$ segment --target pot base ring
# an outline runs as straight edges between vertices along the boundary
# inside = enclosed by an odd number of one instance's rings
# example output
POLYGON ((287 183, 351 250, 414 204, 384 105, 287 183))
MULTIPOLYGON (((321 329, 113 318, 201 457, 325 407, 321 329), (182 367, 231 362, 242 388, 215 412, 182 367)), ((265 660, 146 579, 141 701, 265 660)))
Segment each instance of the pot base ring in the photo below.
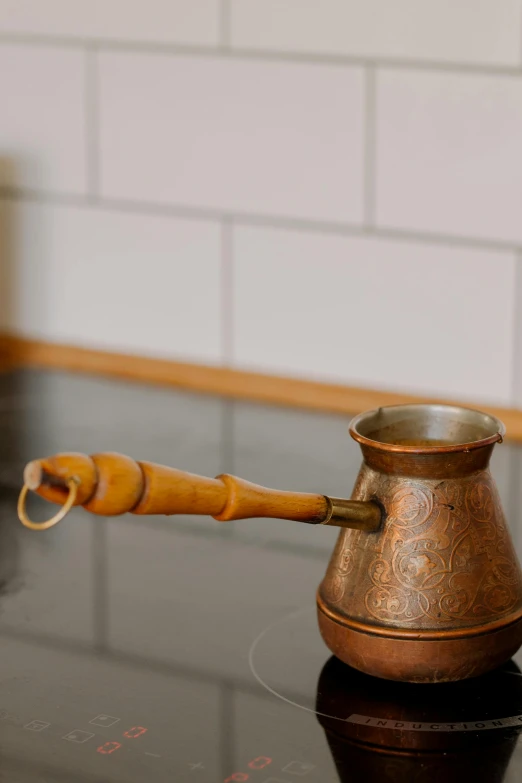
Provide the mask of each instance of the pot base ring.
POLYGON ((379 628, 379 634, 372 633, 371 625, 362 630, 361 625, 351 626, 347 618, 340 616, 333 619, 330 612, 326 613, 319 598, 317 606, 319 627, 324 642, 337 658, 364 673, 385 679, 416 683, 431 683, 452 682, 479 676, 496 668, 511 658, 522 644, 522 617, 510 622, 489 632, 481 631, 475 635, 469 634, 462 638, 406 639, 383 635, 383 629, 379 628))

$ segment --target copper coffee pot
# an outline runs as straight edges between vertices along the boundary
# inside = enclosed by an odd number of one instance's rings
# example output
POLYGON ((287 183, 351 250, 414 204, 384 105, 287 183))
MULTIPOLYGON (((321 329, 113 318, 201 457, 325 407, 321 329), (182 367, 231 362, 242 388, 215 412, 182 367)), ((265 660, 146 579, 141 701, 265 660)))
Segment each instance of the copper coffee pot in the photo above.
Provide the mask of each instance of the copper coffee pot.
POLYGON ((317 595, 319 628, 325 642, 338 658, 365 673, 388 679, 424 683, 446 682, 479 676, 508 660, 522 644, 522 576, 488 465, 493 447, 503 439, 504 425, 492 416, 464 408, 439 404, 389 406, 358 415, 350 424, 350 435, 360 443, 364 460, 350 500, 267 489, 229 475, 206 478, 112 453, 92 455, 62 454, 28 463, 24 473, 25 485, 19 500, 19 517, 29 527, 46 529, 61 519, 73 505, 81 505, 92 513, 108 516, 130 512, 136 514, 208 514, 221 521, 255 517, 272 517, 343 528, 317 595), (28 489, 63 507, 54 518, 40 525, 30 522, 24 511, 25 499, 28 489))

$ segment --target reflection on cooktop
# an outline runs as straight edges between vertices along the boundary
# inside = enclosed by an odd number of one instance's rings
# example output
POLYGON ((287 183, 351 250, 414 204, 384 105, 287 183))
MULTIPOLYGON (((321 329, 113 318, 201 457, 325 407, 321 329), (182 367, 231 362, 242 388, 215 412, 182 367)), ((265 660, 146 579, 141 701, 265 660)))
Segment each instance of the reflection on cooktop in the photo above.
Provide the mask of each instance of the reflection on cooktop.
POLYGON ((324 728, 341 781, 357 779, 356 770, 368 775, 368 779, 403 780, 460 780, 463 774, 483 783, 503 780, 522 729, 522 675, 517 665, 510 662, 494 672, 476 679, 437 687, 380 681, 362 674, 331 658, 324 666, 318 683, 316 707, 319 721, 324 728))
MULTIPOLYGON (((449 686, 407 686, 372 680, 332 660, 319 636, 314 613, 315 589, 323 574, 337 532, 273 520, 256 520, 223 525, 201 518, 94 518, 81 511, 45 534, 30 534, 16 520, 16 500, 23 464, 31 458, 64 450, 92 452, 109 449, 211 475, 231 471, 268 485, 343 495, 349 492, 359 466, 359 453, 347 434, 347 419, 230 402, 222 399, 58 373, 20 372, 0 376, 0 780, 31 782, 168 781, 280 783, 391 780, 454 780, 471 773, 476 780, 512 783, 521 776, 522 678, 515 662, 481 680, 449 686)), ((515 539, 519 544, 519 450, 503 443, 494 469, 515 539)), ((46 505, 33 497, 32 516, 44 518, 46 505)))

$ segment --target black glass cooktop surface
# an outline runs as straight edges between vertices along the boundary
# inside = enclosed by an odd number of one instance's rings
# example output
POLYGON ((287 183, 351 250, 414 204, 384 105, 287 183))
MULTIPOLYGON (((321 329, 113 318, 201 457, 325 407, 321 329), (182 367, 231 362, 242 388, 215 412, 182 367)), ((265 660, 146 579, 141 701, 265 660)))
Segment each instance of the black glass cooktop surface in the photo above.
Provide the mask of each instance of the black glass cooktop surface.
MULTIPOLYGON (((29 459, 62 451, 117 451, 211 476, 228 471, 265 485, 342 496, 350 493, 360 461, 358 447, 348 438, 346 418, 251 405, 174 391, 57 373, 23 372, 0 376, 0 782, 132 783, 146 781, 193 783, 272 783, 356 781, 455 781, 471 775, 475 781, 513 783, 522 779, 522 678, 516 659, 487 677, 454 685, 415 686, 377 681, 353 671, 333 659, 318 635, 314 613, 315 590, 324 572, 337 531, 275 520, 249 520, 223 524, 201 517, 139 518, 129 515, 108 520, 76 510, 62 523, 46 533, 30 533, 18 523, 15 507, 23 466, 29 459)), ((519 450, 506 442, 496 449, 493 468, 519 554, 522 549, 520 502, 522 463, 519 450)), ((44 518, 51 507, 34 497, 29 508, 34 517, 44 518)))

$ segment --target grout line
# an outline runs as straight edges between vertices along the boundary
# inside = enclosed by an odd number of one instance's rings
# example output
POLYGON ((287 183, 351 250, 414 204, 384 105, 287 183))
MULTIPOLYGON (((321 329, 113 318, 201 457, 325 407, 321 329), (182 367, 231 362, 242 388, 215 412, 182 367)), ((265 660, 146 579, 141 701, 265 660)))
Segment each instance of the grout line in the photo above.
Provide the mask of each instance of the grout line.
MULTIPOLYGON (((229 367, 233 364, 234 344, 233 285, 233 222, 229 217, 221 221, 221 266, 220 285, 221 344, 222 362, 225 367, 229 367)), ((221 474, 233 473, 234 467, 234 436, 235 404, 233 400, 223 399, 221 413, 221 474)), ((235 534, 234 525, 227 524, 222 526, 222 534, 231 537, 235 534)))
POLYGON ((231 26, 231 17, 230 0, 221 0, 220 5, 220 47, 223 52, 230 53, 231 26))
POLYGON ((235 690, 233 686, 224 683, 219 686, 218 707, 218 743, 219 773, 220 779, 235 780, 247 780, 249 775, 237 776, 233 773, 230 777, 230 771, 236 768, 236 739, 237 733, 235 717, 235 690))
POLYGON ((515 260, 514 300, 513 338, 512 361, 512 376, 511 405, 517 408, 522 408, 522 253, 519 251, 515 260))
POLYGON ((519 53, 518 58, 519 56, 518 63, 521 68, 522 68, 522 15, 521 13, 520 18, 518 23, 519 25, 519 40, 518 38, 519 46, 519 53))
POLYGON ((47 204, 55 206, 74 206, 82 208, 95 208, 124 213, 169 217, 201 221, 233 222, 237 226, 256 226, 265 228, 287 230, 347 237, 369 237, 379 240, 409 242, 449 247, 472 248, 483 251, 515 252, 522 253, 522 243, 455 235, 440 234, 385 226, 365 226, 361 224, 339 223, 248 213, 241 214, 211 208, 135 201, 130 199, 98 198, 94 204, 84 195, 43 191, 5 187, 0 187, 0 200, 47 204))
POLYGON ((99 194, 100 179, 99 150, 99 102, 98 79, 98 65, 97 50, 95 46, 91 46, 86 49, 85 58, 85 132, 88 198, 94 204, 99 194))
MULTIPOLYGON (((223 398, 221 402, 220 435, 220 461, 219 474, 234 474, 235 452, 235 401, 231 399, 223 398)), ((219 523, 218 521, 219 532, 222 537, 235 538, 236 536, 235 522, 219 523)))
POLYGON ((364 221, 368 228, 373 227, 375 222, 376 167, 376 83, 377 75, 374 67, 368 67, 365 72, 364 80, 365 84, 364 131, 364 221))
MULTIPOLYGON (((235 469, 234 464, 235 463, 234 456, 235 451, 234 447, 235 439, 235 408, 236 402, 232 399, 222 398, 221 421, 221 459, 220 474, 229 474, 233 473, 235 469)), ((227 524, 222 526, 225 531, 233 532, 233 525, 227 524)))
POLYGON ((233 364, 234 354, 234 324, 233 301, 234 292, 233 243, 232 239, 233 225, 231 219, 227 218, 222 222, 221 231, 221 273, 220 277, 221 287, 220 307, 221 323, 221 345, 222 361, 225 367, 229 367, 233 364))
POLYGON ((92 620, 93 624, 94 644, 97 650, 102 651, 107 649, 108 643, 109 620, 108 609, 109 604, 107 599, 108 585, 107 540, 107 518, 98 519, 91 515, 92 578, 93 582, 93 615, 92 620))
MULTIPOLYGON (((100 197, 96 206, 111 211, 148 214, 152 215, 191 218, 197 220, 225 220, 229 215, 219 210, 161 203, 135 201, 128 199, 121 199, 100 197)), ((74 206, 88 208, 92 205, 84 194, 61 192, 54 192, 6 186, 0 188, 0 199, 30 202, 62 206, 74 206)))
POLYGON ((320 54, 312 52, 285 52, 276 50, 229 48, 229 23, 226 12, 220 20, 221 33, 224 37, 224 43, 212 46, 171 42, 132 41, 120 39, 104 39, 92 37, 46 35, 23 33, 0 33, 0 43, 73 48, 94 46, 98 49, 149 54, 157 54, 184 55, 207 58, 214 58, 224 54, 239 59, 340 66, 379 67, 419 71, 432 70, 454 73, 464 73, 493 76, 522 76, 522 65, 488 65, 484 63, 464 63, 447 61, 404 59, 399 58, 320 54))

